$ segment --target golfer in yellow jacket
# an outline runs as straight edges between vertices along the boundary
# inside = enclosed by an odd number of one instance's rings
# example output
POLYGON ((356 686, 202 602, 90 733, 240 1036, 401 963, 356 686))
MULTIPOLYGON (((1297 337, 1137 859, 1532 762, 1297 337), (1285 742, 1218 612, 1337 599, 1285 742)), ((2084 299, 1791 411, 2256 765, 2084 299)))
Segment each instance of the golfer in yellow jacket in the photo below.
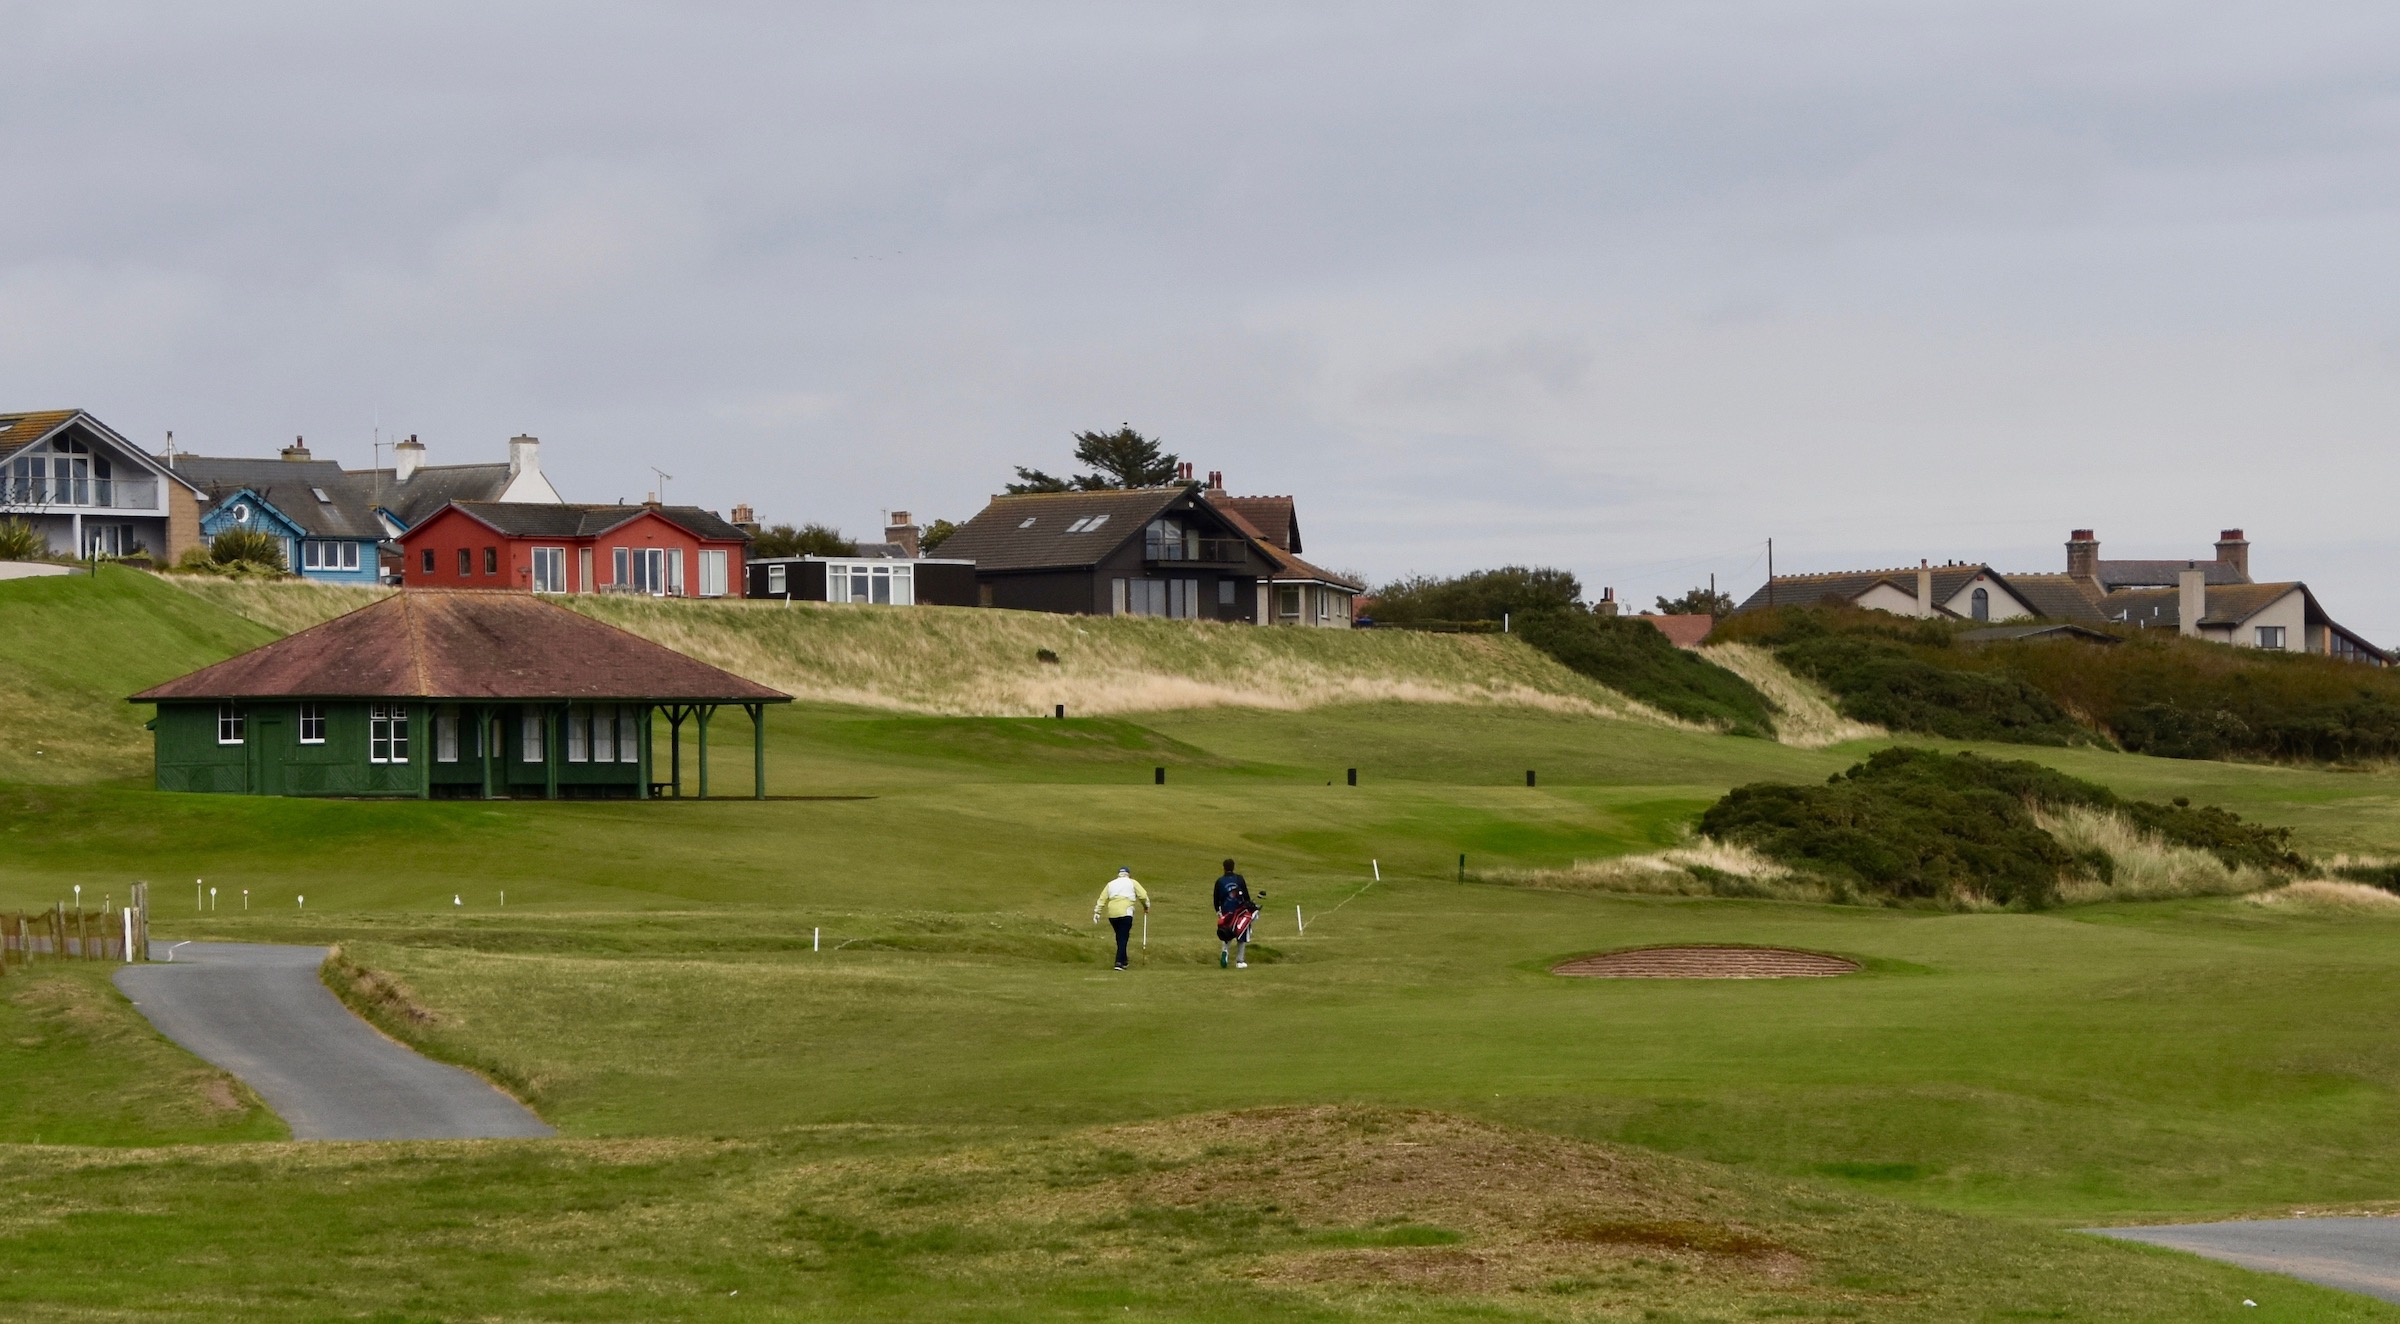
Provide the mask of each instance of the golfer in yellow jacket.
POLYGON ((1122 971, 1128 968, 1127 947, 1136 907, 1146 914, 1152 906, 1146 889, 1131 876, 1130 869, 1121 867, 1116 877, 1107 883, 1095 904, 1092 921, 1097 924, 1105 914, 1114 931, 1116 953, 1115 970, 1122 971))

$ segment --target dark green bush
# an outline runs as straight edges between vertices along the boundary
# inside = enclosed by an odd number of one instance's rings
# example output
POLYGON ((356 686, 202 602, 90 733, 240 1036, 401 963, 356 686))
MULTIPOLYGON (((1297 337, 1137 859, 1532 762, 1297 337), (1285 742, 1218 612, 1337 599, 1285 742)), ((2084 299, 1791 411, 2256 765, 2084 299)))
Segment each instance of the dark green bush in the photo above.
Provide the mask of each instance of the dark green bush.
POLYGON ((1600 616, 1577 608, 1532 611, 1513 623, 1516 634, 1572 670, 1671 715, 1693 722, 1720 724, 1733 734, 1773 737, 1774 705, 1742 678, 1673 643, 1655 627, 1640 620, 1600 616))
POLYGON ((1999 903, 2037 909, 2052 903, 2062 877, 2112 878, 2114 865, 2103 853, 2071 853, 2037 823, 2034 809, 2078 807, 2120 813, 2168 843, 2208 850, 2229 864, 2288 871, 2305 863, 2289 848, 2289 829, 2259 828, 2220 808, 2123 800, 2108 788, 2029 762, 1893 747, 1818 785, 1763 783, 1738 787, 1703 814, 1698 830, 1715 839, 1751 846, 1779 862, 1888 897, 1930 899, 1974 892, 1999 903))
POLYGON ((1579 608, 1581 596, 1580 583, 1570 571, 1510 566, 1447 578, 1416 576, 1377 589, 1371 615, 1380 623, 1496 621, 1537 611, 1579 608))

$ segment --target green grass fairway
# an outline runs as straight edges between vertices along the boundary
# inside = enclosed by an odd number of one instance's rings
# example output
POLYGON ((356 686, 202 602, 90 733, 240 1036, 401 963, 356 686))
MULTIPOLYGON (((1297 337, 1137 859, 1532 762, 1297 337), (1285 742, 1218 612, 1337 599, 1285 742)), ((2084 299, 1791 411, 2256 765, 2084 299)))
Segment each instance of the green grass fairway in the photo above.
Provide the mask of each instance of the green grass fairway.
MULTIPOLYGON (((2400 1319, 2400 1310, 2069 1231, 2088 1224, 2385 1202, 2400 1190, 2400 919, 2322 917, 2226 899, 2000 914, 1553 893, 1457 877, 1664 846, 1731 784, 1829 776, 1871 747, 1811 751, 1536 706, 1382 701, 1277 712, 1218 707, 1066 720, 895 715, 816 702, 771 715, 768 802, 347 802, 157 795, 89 763, 84 773, 0 782, 0 909, 153 884, 159 936, 336 942, 385 989, 367 1009, 389 1032, 484 1072, 534 1103, 566 1139, 532 1145, 291 1145, 248 1097, 151 1034, 93 965, 9 973, 0 992, 0 1315, 36 1319, 1395 1319, 2400 1319), (1857 956, 1867 969, 1843 979, 1741 982, 1580 981, 1546 973, 1568 955, 1670 940, 1782 944, 1857 956), (1147 960, 1115 975, 1089 907, 1118 864, 1131 865, 1159 897, 1147 960), (1268 895, 1252 970, 1217 969, 1206 887, 1228 853, 1268 895)), ((2006 748, 2145 797, 2184 795, 2295 828, 2303 850, 2400 853, 2395 776, 2006 748)), ((204 652, 234 646, 223 611, 167 585, 102 582, 121 637, 204 652)), ((716 790, 748 790, 749 732, 738 718, 717 724, 716 790)), ((98 713, 99 669, 85 682, 59 667, 49 701, 98 713)))

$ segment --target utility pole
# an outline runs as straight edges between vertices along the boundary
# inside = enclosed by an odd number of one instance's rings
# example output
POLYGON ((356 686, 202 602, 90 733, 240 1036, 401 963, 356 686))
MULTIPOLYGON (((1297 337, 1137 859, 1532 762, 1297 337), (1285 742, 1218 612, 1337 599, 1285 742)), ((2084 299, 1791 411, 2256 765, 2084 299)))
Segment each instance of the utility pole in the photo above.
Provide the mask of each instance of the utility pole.
POLYGON ((1770 536, 1767 540, 1767 558, 1769 574, 1768 589, 1768 606, 1773 607, 1776 601, 1773 540, 1770 536))

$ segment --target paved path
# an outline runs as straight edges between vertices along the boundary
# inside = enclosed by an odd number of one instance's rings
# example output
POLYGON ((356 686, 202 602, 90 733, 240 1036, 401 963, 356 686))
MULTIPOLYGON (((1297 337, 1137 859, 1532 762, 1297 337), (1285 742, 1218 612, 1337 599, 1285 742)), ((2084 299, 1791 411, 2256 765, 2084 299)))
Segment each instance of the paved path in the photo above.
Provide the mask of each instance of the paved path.
POLYGON ((326 949, 301 946, 193 942, 176 945, 171 964, 163 959, 170 944, 153 943, 154 963, 119 967, 114 982, 154 1024, 173 1041, 248 1083, 299 1139, 372 1140, 549 1136, 555 1132, 523 1106, 471 1072, 434 1062, 384 1036, 349 1011, 318 979, 326 949))
POLYGON ((2098 1234, 2182 1250, 2251 1268, 2400 1303, 2400 1218, 2328 1217, 2145 1227, 2091 1229, 2098 1234))

